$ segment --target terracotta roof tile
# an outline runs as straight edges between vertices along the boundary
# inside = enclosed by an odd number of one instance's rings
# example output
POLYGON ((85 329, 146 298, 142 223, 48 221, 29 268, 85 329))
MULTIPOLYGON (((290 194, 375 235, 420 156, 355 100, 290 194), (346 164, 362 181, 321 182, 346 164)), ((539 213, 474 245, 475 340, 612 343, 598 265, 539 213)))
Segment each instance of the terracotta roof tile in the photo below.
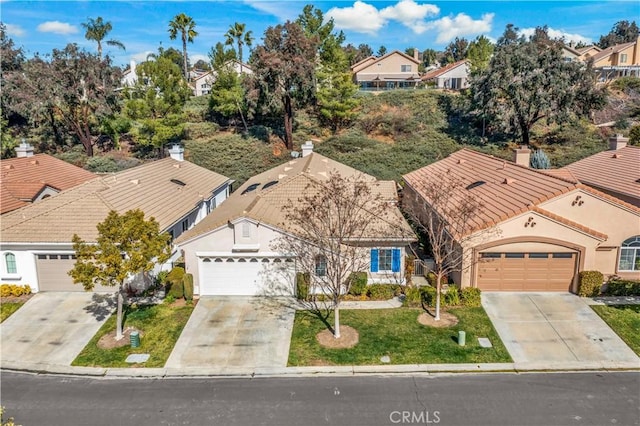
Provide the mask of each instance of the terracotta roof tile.
POLYGON ((438 77, 447 72, 455 68, 468 62, 467 60, 462 60, 456 62, 434 70, 432 70, 424 74, 421 79, 424 81, 427 80, 438 77))
POLYGON ((103 177, 98 177, 48 198, 2 216, 2 222, 0 227, 2 242, 70 242, 74 232, 89 241, 94 241, 97 235, 96 225, 104 219, 110 210, 115 210, 121 213, 138 208, 144 211, 146 217, 154 217, 159 223, 161 229, 167 229, 196 207, 202 199, 211 197, 212 193, 230 180, 226 177, 186 161, 177 161, 170 158, 166 158, 103 177))

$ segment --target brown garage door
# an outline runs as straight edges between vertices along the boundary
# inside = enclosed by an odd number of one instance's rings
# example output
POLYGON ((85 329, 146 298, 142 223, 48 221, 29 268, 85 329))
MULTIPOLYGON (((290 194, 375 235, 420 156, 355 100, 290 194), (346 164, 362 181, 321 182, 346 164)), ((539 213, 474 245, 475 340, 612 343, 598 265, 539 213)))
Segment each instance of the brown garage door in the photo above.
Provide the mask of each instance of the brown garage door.
POLYGON ((481 290, 490 291, 571 291, 573 281, 575 274, 577 253, 480 253, 480 258, 478 264, 477 285, 481 290))
MULTIPOLYGON (((72 279, 67 273, 72 269, 75 261, 75 255, 71 254, 36 254, 36 264, 39 288, 39 291, 85 291, 81 284, 74 284, 72 279)), ((96 286, 95 291, 104 291, 113 292, 116 287, 110 287, 96 286)))

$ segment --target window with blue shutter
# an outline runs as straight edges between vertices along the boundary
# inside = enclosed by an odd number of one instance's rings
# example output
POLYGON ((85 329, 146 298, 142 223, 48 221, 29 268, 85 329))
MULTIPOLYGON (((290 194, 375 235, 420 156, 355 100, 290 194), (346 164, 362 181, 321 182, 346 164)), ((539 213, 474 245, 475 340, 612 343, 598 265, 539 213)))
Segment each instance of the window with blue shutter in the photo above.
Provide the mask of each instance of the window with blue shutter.
POLYGON ((392 250, 392 272, 400 272, 400 267, 401 253, 399 248, 395 248, 393 249, 392 250))
POLYGON ((371 257, 370 268, 371 272, 378 272, 378 262, 379 250, 377 249, 371 249, 371 257))

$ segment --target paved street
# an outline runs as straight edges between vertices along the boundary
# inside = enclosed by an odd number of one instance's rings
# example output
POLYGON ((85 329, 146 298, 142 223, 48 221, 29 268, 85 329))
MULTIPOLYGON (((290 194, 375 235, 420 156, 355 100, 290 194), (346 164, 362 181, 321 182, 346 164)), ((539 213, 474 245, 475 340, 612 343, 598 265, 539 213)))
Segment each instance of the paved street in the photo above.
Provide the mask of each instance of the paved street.
POLYGON ((9 416, 14 416, 18 425, 152 425, 169 424, 214 425, 351 425, 435 424, 455 425, 640 425, 640 373, 579 373, 393 377, 343 377, 268 379, 225 379, 103 380, 4 373, 1 382, 2 402, 9 416))
POLYGON ((635 354, 587 304, 584 299, 570 293, 532 293, 486 292, 482 294, 482 302, 485 309, 507 349, 515 362, 551 363, 558 362, 598 362, 602 361, 635 362, 640 368, 640 360, 635 354))

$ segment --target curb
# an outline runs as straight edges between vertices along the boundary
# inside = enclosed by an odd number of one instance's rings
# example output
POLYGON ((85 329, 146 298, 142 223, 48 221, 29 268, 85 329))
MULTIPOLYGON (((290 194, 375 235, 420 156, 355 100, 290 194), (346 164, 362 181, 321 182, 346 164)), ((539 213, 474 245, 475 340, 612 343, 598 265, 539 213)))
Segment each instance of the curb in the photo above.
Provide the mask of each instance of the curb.
POLYGON ((167 368, 114 368, 80 367, 31 363, 3 363, 0 367, 0 371, 7 372, 84 377, 100 379, 135 379, 218 378, 282 378, 305 377, 342 377, 376 375, 384 376, 393 375, 399 376, 420 375, 508 373, 512 374, 578 372, 599 371, 640 371, 640 362, 577 362, 550 364, 546 363, 498 363, 476 364, 431 364, 336 366, 302 367, 268 367, 246 368, 237 367, 215 368, 211 367, 167 368))

